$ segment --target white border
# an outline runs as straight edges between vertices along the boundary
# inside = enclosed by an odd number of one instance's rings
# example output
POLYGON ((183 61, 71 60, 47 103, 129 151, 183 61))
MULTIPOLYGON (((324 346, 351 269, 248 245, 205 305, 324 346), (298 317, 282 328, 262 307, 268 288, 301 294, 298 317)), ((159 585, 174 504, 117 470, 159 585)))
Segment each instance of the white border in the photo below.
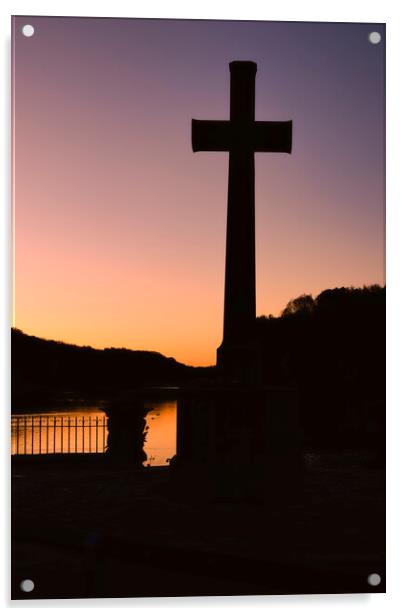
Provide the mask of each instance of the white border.
POLYGON ((1 427, 3 436, 2 485, 6 487, 6 494, 2 493, 1 528, 5 540, 1 542, 3 562, 0 566, 0 586, 3 605, 18 611, 29 608, 35 611, 48 607, 53 609, 65 608, 69 611, 128 608, 149 614, 163 609, 165 613, 172 613, 182 608, 191 613, 197 609, 220 612, 228 608, 233 613, 243 613, 247 609, 263 613, 278 609, 283 614, 321 614, 324 608, 326 612, 350 614, 402 613, 400 578, 402 549, 401 536, 402 514, 399 473, 401 467, 401 417, 402 411, 400 351, 402 347, 401 322, 402 301, 401 284, 402 205, 400 182, 402 163, 400 154, 402 101, 400 73, 400 61, 402 57, 401 4, 392 0, 337 0, 331 3, 318 0, 282 0, 278 2, 250 0, 243 2, 236 0, 204 1, 197 4, 174 0, 146 3, 116 0, 90 2, 85 0, 54 1, 44 0, 10 2, 3 0, 0 7, 3 57, 0 65, 2 92, 0 99, 3 142, 1 149, 0 183, 3 199, 0 221, 1 254, 0 267, 1 285, 0 320, 1 324, 0 385, 3 402, 1 427), (388 551, 387 594, 361 595, 272 596, 256 597, 213 598, 125 599, 9 602, 9 480, 8 476, 9 410, 10 237, 10 14, 29 15, 42 15, 227 19, 247 19, 301 21, 374 22, 387 24, 387 273, 388 316, 387 355, 388 366, 387 455, 387 547, 388 551))

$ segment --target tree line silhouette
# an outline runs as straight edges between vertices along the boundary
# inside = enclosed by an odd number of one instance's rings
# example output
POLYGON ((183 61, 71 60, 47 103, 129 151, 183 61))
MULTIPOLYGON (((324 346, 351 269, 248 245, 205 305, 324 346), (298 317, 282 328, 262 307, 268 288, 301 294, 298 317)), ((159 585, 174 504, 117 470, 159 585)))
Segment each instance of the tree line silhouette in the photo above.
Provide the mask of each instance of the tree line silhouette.
MULTIPOLYGON (((279 317, 267 316, 257 317, 254 331, 261 347, 264 384, 269 385, 293 385, 299 391, 301 424, 306 443, 316 446, 331 447, 345 447, 366 446, 382 449, 384 444, 385 424, 385 288, 375 285, 361 288, 339 288, 325 290, 314 298, 310 295, 303 295, 290 301, 279 317)), ((100 350, 47 340, 28 335, 17 329, 12 329, 12 407, 16 410, 82 398, 88 400, 112 396, 121 390, 147 386, 179 386, 194 380, 205 379, 209 380, 217 378, 215 367, 199 368, 188 366, 155 352, 110 348, 100 350)))
POLYGON ((385 287, 374 285, 361 288, 337 288, 323 291, 315 299, 310 295, 303 295, 289 302, 280 317, 258 317, 256 323, 257 336, 260 341, 263 355, 264 381, 268 384, 295 384, 299 393, 301 422, 306 441, 316 445, 353 447, 358 446, 378 447, 379 451, 384 447, 385 431, 385 287))

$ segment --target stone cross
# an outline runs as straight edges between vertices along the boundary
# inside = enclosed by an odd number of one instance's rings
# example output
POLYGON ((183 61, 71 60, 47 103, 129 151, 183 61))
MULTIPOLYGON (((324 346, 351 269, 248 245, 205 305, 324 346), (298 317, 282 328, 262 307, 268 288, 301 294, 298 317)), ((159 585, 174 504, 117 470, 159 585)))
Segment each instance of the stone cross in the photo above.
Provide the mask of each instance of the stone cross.
POLYGON ((245 371, 251 372, 256 369, 256 350, 253 340, 253 332, 256 314, 255 249, 255 189, 254 152, 291 152, 292 134, 292 122, 255 121, 255 78, 257 67, 256 63, 247 61, 234 61, 229 64, 230 72, 230 121, 192 120, 192 151, 229 151, 229 168, 225 282, 224 319, 223 341, 217 352, 217 364, 220 369, 232 378, 241 378, 245 371))

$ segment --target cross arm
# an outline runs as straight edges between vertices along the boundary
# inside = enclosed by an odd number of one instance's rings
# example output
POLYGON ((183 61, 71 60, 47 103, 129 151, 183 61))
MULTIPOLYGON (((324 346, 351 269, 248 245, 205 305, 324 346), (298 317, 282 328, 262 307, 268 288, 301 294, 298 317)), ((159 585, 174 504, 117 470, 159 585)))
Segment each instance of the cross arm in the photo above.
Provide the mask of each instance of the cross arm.
POLYGON ((198 120, 192 119, 192 146, 193 152, 202 151, 228 151, 231 147, 231 125, 229 121, 220 121, 198 120))
POLYGON ((228 151, 238 149, 247 149, 256 152, 278 152, 291 153, 292 143, 292 121, 255 121, 248 123, 241 123, 237 124, 230 121, 193 120, 192 119, 192 148, 194 152, 201 151, 228 151))
POLYGON ((292 147, 292 121, 256 121, 252 124, 250 134, 251 132, 252 149, 256 152, 276 152, 291 153, 292 147))

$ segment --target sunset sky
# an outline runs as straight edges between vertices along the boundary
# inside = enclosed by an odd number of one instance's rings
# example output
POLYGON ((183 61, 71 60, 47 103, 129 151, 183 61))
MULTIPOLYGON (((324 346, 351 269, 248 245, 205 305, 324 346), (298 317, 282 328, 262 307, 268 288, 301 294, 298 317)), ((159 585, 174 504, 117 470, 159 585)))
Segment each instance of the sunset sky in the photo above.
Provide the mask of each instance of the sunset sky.
POLYGON ((258 63, 256 82, 256 120, 293 120, 293 154, 256 154, 256 222, 257 314, 279 314, 289 300, 303 293, 317 294, 326 288, 384 283, 384 137, 385 27, 377 24, 335 24, 16 17, 13 26, 14 201, 14 325, 29 334, 102 348, 108 346, 155 350, 191 365, 215 364, 216 350, 222 339, 228 154, 212 152, 191 153, 191 119, 229 119, 229 61, 252 60, 258 63), (23 36, 20 29, 29 22, 36 29, 31 39, 23 36), (367 36, 374 30, 382 34, 382 42, 372 45, 367 36))

